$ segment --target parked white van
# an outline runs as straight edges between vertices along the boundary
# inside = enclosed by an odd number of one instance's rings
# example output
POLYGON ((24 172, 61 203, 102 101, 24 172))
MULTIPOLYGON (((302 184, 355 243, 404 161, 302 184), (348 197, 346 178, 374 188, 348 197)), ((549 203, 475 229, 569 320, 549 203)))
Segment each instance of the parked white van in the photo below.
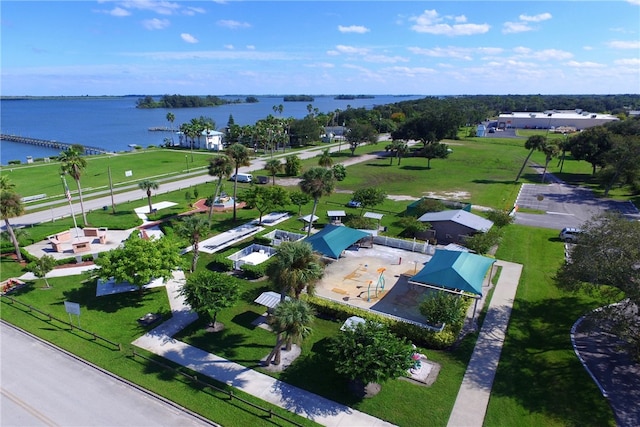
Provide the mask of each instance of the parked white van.
MULTIPOLYGON (((237 176, 237 182, 244 183, 251 183, 253 179, 252 174, 238 173, 237 176)), ((231 176, 230 181, 234 181, 236 180, 236 176, 235 174, 231 176)))

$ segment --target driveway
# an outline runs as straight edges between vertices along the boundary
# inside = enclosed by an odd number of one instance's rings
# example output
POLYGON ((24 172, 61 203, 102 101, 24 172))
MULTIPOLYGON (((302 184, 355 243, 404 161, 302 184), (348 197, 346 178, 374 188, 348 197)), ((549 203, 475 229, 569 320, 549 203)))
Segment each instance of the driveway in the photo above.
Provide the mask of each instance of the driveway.
POLYGON ((637 208, 630 202, 615 201, 610 199, 596 198, 590 189, 563 184, 551 176, 552 184, 523 184, 520 192, 515 203, 519 209, 525 208, 544 212, 539 214, 517 212, 515 222, 518 224, 560 230, 565 227, 580 227, 593 216, 606 212, 617 211, 631 219, 640 220, 640 214, 637 208))

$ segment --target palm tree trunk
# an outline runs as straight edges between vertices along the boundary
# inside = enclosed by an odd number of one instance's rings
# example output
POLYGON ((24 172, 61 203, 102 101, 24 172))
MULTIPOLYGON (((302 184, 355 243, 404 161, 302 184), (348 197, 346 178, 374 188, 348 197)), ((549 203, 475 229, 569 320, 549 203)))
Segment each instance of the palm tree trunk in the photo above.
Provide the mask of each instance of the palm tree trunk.
POLYGON ((199 256, 199 242, 195 241, 193 245, 193 257, 190 271, 192 274, 195 270, 199 256))
POLYGON ((149 210, 150 215, 153 211, 151 195, 151 190, 147 190, 148 205, 149 209, 149 210))
POLYGON ((218 182, 217 184, 215 193, 210 205, 209 208, 208 218, 209 222, 211 221, 213 210, 213 208, 215 201, 219 198, 220 194, 220 190, 222 186, 222 178, 220 175, 218 178, 218 182))
POLYGON ((236 209, 237 201, 237 184, 238 172, 239 168, 237 167, 236 166, 235 171, 234 187, 233 198, 233 221, 235 222, 237 219, 237 207, 236 209))
POLYGON ((520 179, 521 175, 529 160, 535 149, 536 148, 532 148, 526 158, 515 180, 516 182, 520 179))
POLYGON ((274 365, 279 365, 281 360, 281 356, 282 338, 281 333, 277 333, 276 345, 269 354, 265 360, 264 365, 269 366, 273 360, 274 365))
POLYGON ((9 233, 10 239, 12 242, 16 255, 17 261, 20 262, 23 260, 18 241, 14 231, 8 219, 9 218, 4 218, 4 219, 6 226, 7 232, 9 233))
POLYGON ((550 163, 551 159, 550 157, 547 157, 544 169, 542 176, 541 182, 544 184, 547 171, 548 165, 550 163))
POLYGON ((83 197, 81 185, 79 179, 77 179, 76 182, 77 185, 79 198, 82 216, 84 225, 87 226, 88 224, 84 207, 83 201, 83 197))
POLYGON ((314 217, 316 212, 318 201, 318 200, 316 197, 314 200, 314 203, 311 215, 309 219, 309 223, 308 227, 307 236, 308 238, 310 236, 314 217))

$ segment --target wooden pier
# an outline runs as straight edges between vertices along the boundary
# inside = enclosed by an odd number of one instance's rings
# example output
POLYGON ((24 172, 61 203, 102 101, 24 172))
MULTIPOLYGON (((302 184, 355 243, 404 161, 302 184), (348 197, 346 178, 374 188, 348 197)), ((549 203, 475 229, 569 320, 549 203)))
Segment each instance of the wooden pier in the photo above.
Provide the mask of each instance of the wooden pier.
POLYGON ((99 154, 107 154, 112 152, 99 147, 89 146, 81 144, 73 144, 60 142, 52 140, 47 140, 20 136, 16 135, 0 134, 0 139, 8 141, 39 146, 65 151, 70 149, 74 145, 82 145, 84 149, 84 154, 90 155, 99 154))

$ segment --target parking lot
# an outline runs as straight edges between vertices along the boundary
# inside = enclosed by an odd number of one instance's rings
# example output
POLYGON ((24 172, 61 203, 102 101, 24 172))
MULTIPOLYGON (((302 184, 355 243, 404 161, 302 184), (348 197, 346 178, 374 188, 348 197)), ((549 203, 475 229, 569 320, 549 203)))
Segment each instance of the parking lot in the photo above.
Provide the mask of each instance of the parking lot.
POLYGON ((596 215, 611 211, 617 211, 629 218, 640 220, 640 214, 632 203, 612 200, 595 198, 590 189, 559 183, 551 184, 523 184, 516 203, 519 209, 525 208, 544 212, 539 214, 518 212, 516 216, 515 223, 519 224, 560 230, 565 227, 573 227, 580 228, 584 222, 596 215))

